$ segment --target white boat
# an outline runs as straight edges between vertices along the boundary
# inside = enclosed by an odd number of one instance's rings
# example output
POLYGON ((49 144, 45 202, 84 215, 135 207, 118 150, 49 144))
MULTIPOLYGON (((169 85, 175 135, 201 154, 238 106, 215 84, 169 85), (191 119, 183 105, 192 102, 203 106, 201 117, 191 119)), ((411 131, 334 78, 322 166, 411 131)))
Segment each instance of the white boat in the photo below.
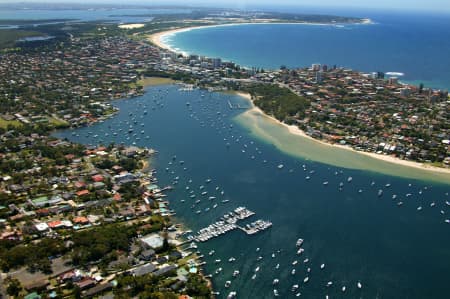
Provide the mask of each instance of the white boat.
POLYGON ((320 269, 324 269, 325 268, 325 264, 321 264, 320 269))
POLYGON ((326 285, 328 287, 329 287, 334 283, 332 281, 328 281, 326 285))
POLYGON ((357 282, 357 286, 360 290, 362 288, 362 284, 359 282, 357 282))
POLYGON ((294 284, 291 289, 292 292, 295 292, 299 287, 299 285, 298 284, 294 284))
POLYGON ((277 285, 279 283, 279 279, 275 278, 277 279, 274 279, 272 284, 275 285, 277 285))
POLYGON ((225 286, 227 288, 231 285, 231 281, 226 281, 225 286))
POLYGON ((296 243, 297 248, 298 247, 302 246, 302 245, 304 241, 303 239, 299 238, 296 243))
POLYGON ((257 272, 261 269, 260 268, 259 266, 257 267, 256 267, 254 271, 257 272))
POLYGON ((296 271, 297 270, 293 269, 292 268, 291 275, 295 275, 296 271))
POLYGON ((346 290, 346 286, 343 286, 341 290, 343 291, 341 292, 345 292, 346 290))
POLYGON ((279 170, 280 169, 281 169, 285 166, 282 164, 280 164, 277 166, 279 170))
POLYGON ((274 289, 273 292, 275 297, 278 297, 279 295, 278 291, 276 290, 278 289, 274 289))
POLYGON ((294 266, 299 262, 296 260, 294 260, 292 263, 293 267, 294 266))
POLYGON ((236 277, 240 274, 239 270, 235 270, 233 273, 233 277, 236 277))
POLYGON ((309 277, 305 277, 303 281, 305 283, 307 283, 309 281, 309 277))

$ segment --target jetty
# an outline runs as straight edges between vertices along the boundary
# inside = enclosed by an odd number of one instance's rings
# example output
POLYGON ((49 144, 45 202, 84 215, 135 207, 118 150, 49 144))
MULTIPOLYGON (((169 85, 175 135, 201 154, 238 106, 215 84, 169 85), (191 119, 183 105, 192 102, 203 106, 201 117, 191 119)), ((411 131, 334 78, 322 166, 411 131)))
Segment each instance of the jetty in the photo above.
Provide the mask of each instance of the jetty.
POLYGON ((256 214, 245 207, 238 207, 233 211, 225 214, 217 221, 199 230, 195 236, 189 236, 188 239, 190 241, 205 242, 209 240, 225 234, 236 229, 239 229, 245 232, 246 234, 251 235, 264 230, 272 226, 272 223, 269 221, 258 220, 249 224, 245 225, 244 227, 237 225, 238 221, 244 220, 256 214))

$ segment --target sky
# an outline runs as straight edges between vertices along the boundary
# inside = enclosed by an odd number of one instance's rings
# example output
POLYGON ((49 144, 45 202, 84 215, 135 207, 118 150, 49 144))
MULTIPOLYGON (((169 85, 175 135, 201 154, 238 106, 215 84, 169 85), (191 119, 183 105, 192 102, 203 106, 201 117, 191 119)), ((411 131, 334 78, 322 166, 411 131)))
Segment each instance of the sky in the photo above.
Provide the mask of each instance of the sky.
POLYGON ((192 6, 199 5, 230 7, 237 8, 250 8, 253 6, 262 6, 271 5, 269 6, 282 5, 309 6, 316 7, 323 6, 341 8, 373 8, 387 10, 415 10, 419 11, 424 10, 432 10, 444 12, 450 12, 450 0, 429 0, 425 1, 421 0, 335 0, 217 0, 213 1, 209 0, 129 0, 125 1, 121 0, 0 0, 0 3, 29 3, 36 2, 59 3, 65 2, 68 3, 91 4, 95 3, 130 4, 165 5, 173 4, 190 5, 192 6))

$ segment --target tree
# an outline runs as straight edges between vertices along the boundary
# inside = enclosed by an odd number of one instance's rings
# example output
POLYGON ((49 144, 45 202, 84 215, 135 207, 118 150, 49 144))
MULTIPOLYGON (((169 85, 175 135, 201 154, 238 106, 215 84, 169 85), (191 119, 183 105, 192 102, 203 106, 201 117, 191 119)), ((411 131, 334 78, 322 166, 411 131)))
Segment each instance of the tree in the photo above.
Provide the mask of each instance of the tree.
POLYGON ((22 287, 19 281, 15 278, 11 278, 9 281, 9 282, 8 286, 6 290, 8 294, 8 295, 12 296, 17 297, 22 289, 22 287))

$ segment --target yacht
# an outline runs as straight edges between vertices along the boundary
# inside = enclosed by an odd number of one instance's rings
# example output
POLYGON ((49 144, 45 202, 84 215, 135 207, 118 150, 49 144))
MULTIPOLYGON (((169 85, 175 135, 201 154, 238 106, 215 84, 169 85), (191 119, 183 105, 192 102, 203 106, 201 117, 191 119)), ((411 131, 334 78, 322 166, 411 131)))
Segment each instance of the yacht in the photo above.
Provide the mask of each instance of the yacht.
POLYGON ((298 247, 302 246, 302 245, 304 241, 303 239, 299 238, 296 243, 297 248, 298 247))
POLYGON ((358 281, 357 284, 357 286, 360 290, 362 288, 362 284, 358 281))
POLYGON ((277 279, 274 279, 272 284, 275 285, 277 285, 279 283, 279 279, 275 278, 277 279))
POLYGON ((231 281, 227 280, 229 281, 226 281, 225 286, 227 288, 231 285, 231 281))
POLYGON ((309 277, 305 277, 303 281, 305 283, 307 283, 309 281, 309 277))
POLYGON ((320 269, 324 269, 325 268, 325 264, 321 264, 320 269))

